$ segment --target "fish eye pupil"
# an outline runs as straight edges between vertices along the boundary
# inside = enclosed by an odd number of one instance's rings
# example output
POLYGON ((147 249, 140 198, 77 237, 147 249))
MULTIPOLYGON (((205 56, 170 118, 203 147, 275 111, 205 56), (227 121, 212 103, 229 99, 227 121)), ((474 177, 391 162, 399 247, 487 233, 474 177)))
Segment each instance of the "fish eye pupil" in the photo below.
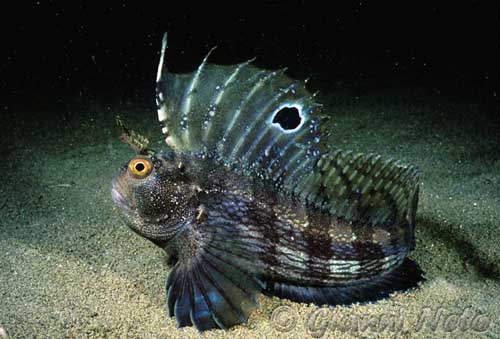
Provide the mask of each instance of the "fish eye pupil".
POLYGON ((140 163, 135 164, 135 169, 137 172, 141 172, 145 170, 145 165, 143 163, 139 162, 140 163))
POLYGON ((147 176, 151 171, 153 165, 148 159, 144 159, 140 158, 139 159, 135 159, 130 162, 129 165, 129 169, 130 173, 134 175, 137 178, 143 178, 147 176))

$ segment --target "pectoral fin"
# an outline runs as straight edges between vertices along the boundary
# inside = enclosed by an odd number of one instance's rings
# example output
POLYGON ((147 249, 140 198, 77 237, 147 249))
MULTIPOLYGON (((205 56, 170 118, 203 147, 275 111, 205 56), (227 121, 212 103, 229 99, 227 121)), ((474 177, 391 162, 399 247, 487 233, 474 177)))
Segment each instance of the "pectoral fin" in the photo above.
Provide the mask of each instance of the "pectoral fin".
POLYGON ((254 278, 236 267, 203 250, 203 253, 184 261, 179 261, 170 273, 167 280, 168 308, 170 316, 175 316, 178 327, 194 325, 199 331, 203 331, 216 328, 226 329, 235 325, 246 322, 250 313, 257 305, 256 297, 261 288, 254 278))

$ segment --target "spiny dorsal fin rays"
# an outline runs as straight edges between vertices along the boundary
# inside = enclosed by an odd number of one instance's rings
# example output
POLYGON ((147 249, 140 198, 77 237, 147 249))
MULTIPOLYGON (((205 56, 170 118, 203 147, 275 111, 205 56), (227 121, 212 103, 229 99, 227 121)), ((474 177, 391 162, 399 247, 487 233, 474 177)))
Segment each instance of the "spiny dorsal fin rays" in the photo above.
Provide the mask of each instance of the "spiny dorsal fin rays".
POLYGON ((160 80, 163 74, 164 66, 164 61, 167 45, 167 33, 165 32, 162 39, 161 49, 160 54, 160 58, 158 67, 157 74, 156 82, 158 83, 160 80))
MULTIPOLYGON (((242 100, 236 111, 232 115, 232 117, 221 141, 220 150, 223 155, 230 155, 231 149, 237 142, 241 140, 241 135, 242 129, 246 127, 245 122, 250 123, 249 115, 242 115, 245 111, 246 107, 250 101, 263 85, 267 81, 276 75, 278 71, 270 72, 264 70, 260 70, 255 75, 253 79, 257 79, 249 92, 242 100)), ((229 158, 230 163, 235 159, 229 158)))
POLYGON ((219 106, 228 90, 233 84, 235 80, 240 73, 242 69, 246 67, 256 59, 253 58, 237 65, 231 73, 231 74, 223 84, 217 88, 218 92, 213 103, 209 105, 207 114, 203 122, 204 126, 203 140, 202 138, 204 144, 214 144, 218 140, 217 136, 222 129, 216 130, 215 126, 219 125, 219 126, 223 123, 223 119, 227 117, 222 114, 217 114, 218 109, 219 111, 219 106), (220 120, 219 124, 216 123, 220 120))
POLYGON ((187 76, 183 74, 173 74, 169 73, 166 64, 166 51, 168 44, 167 33, 164 33, 161 46, 160 57, 157 73, 156 86, 156 100, 158 116, 159 121, 162 128, 162 132, 165 136, 165 140, 168 145, 174 149, 179 149, 180 147, 178 135, 179 133, 179 116, 177 113, 177 109, 182 96, 178 95, 179 89, 186 87, 187 76))
MULTIPOLYGON (((253 149, 259 142, 265 133, 270 133, 276 130, 277 127, 272 123, 272 119, 279 110, 284 107, 299 107, 299 113, 301 106, 300 99, 296 99, 292 96, 286 94, 290 93, 297 84, 293 83, 285 89, 286 91, 280 91, 272 98, 269 101, 259 112, 248 112, 250 125, 246 125, 239 137, 239 140, 234 147, 229 157, 230 159, 245 158, 247 157, 239 152, 243 143, 251 143, 251 146, 245 150, 247 154, 253 151, 253 149), (276 105, 276 104, 280 98, 286 99, 287 96, 291 98, 280 105, 276 105), (256 129, 256 127, 264 125, 264 124, 271 125, 271 128, 265 129, 260 128, 256 129), (260 130, 260 134, 257 134, 260 130)), ((301 125, 304 123, 305 117, 302 117, 301 125)))
MULTIPOLYGON (((261 80, 267 76, 268 71, 257 69, 251 65, 243 68, 238 74, 239 83, 235 83, 226 89, 226 99, 219 102, 216 114, 218 124, 217 125, 218 131, 213 131, 214 135, 210 139, 215 145, 217 152, 221 157, 226 158, 228 154, 238 139, 237 131, 245 116, 240 117, 246 106, 248 101, 253 97, 256 86, 261 80)), ((226 159, 226 163, 230 160, 226 159)))
POLYGON ((186 151, 207 152, 215 156, 228 166, 236 168, 245 172, 283 180, 287 175, 287 170, 298 175, 303 171, 309 170, 314 162, 308 159, 302 167, 304 159, 317 157, 317 144, 320 139, 320 122, 323 118, 317 112, 318 105, 307 90, 304 82, 292 80, 284 74, 286 69, 271 71, 258 68, 250 64, 252 60, 235 65, 227 66, 209 64, 206 57, 196 71, 189 74, 174 74, 166 72, 163 64, 165 60, 165 49, 162 45, 162 54, 158 72, 157 95, 159 116, 167 142, 176 151, 186 151), (298 127, 285 127, 272 119, 284 108, 288 115, 299 114, 298 127))
MULTIPOLYGON (((410 221, 417 190, 418 172, 413 168, 403 166, 392 160, 383 161, 379 156, 357 154, 336 150, 320 152, 320 140, 329 134, 321 124, 327 117, 322 115, 314 98, 307 90, 305 84, 291 79, 284 74, 284 70, 270 71, 251 66, 251 60, 235 65, 226 66, 209 64, 207 60, 211 50, 196 71, 188 74, 169 74, 164 66, 167 43, 164 35, 157 77, 157 92, 158 114, 168 144, 177 151, 209 153, 229 167, 250 175, 256 175, 270 179, 285 192, 292 192, 306 204, 311 204, 341 218, 351 221, 359 220, 374 224, 410 221), (274 122, 274 116, 284 108, 296 108, 300 117, 297 127, 288 128, 274 122)), ((283 110, 288 114, 294 110, 283 110)))
POLYGON ((184 149, 181 140, 182 131, 180 110, 179 108, 182 102, 182 94, 187 86, 191 78, 190 74, 172 74, 164 71, 163 76, 157 84, 157 99, 160 103, 158 110, 158 115, 160 119, 160 123, 162 127, 162 131, 166 137, 167 144, 175 150, 180 150, 184 149))
POLYGON ((191 148, 191 143, 195 143, 200 141, 200 135, 201 129, 196 126, 195 128, 190 128, 190 126, 193 122, 193 115, 199 114, 202 112, 192 112, 191 105, 192 101, 197 99, 197 88, 199 81, 201 75, 207 65, 207 61, 211 54, 217 47, 215 45, 207 54, 198 68, 194 73, 191 80, 189 85, 186 89, 184 94, 184 98, 181 105, 181 127, 183 131, 182 134, 182 141, 188 149, 191 148))
POLYGON ((162 128, 162 133, 167 135, 169 129, 163 124, 167 119, 164 103, 164 95, 161 90, 159 84, 160 81, 163 77, 166 70, 164 65, 165 61, 165 56, 167 45, 167 32, 165 32, 162 39, 159 63, 157 71, 156 86, 156 102, 159 122, 163 125, 162 128))

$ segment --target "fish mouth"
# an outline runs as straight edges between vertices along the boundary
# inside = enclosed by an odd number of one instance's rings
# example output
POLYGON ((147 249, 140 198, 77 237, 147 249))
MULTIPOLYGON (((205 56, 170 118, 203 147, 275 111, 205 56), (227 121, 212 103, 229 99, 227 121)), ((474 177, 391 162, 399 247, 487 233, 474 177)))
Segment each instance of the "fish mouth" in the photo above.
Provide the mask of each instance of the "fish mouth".
POLYGON ((128 212, 130 212, 131 208, 130 204, 120 191, 118 187, 117 188, 117 184, 116 180, 113 180, 112 185, 111 192, 111 196, 114 203, 119 207, 124 210, 128 212))

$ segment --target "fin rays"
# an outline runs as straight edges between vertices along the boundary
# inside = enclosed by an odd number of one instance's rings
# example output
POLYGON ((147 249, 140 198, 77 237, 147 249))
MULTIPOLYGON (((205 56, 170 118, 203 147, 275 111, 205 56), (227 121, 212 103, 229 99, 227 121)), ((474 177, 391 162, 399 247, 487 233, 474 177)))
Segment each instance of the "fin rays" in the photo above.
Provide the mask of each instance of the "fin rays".
POLYGON ((235 266, 221 260, 218 256, 211 253, 206 249, 193 258, 189 259, 184 262, 180 261, 175 265, 167 280, 167 303, 170 316, 175 316, 178 327, 194 325, 200 331, 216 328, 226 329, 235 325, 246 322, 250 313, 257 305, 256 294, 261 288, 254 278, 235 266))
POLYGON ((374 278, 373 280, 361 282, 358 284, 342 285, 329 287, 296 285, 284 282, 278 282, 270 281, 266 282, 266 286, 265 293, 298 302, 305 303, 313 303, 317 305, 328 305, 351 304, 355 302, 369 302, 379 300, 383 298, 388 297, 391 293, 411 289, 417 287, 419 283, 424 281, 423 272, 416 263, 406 257, 403 263, 392 271, 382 276, 374 278))
POLYGON ((251 60, 235 65, 227 66, 209 64, 207 60, 213 48, 203 60, 197 70, 189 74, 171 74, 163 67, 166 44, 166 35, 163 41, 158 74, 161 74, 157 87, 158 113, 169 144, 179 151, 206 152, 225 165, 247 175, 253 175, 273 181, 276 186, 295 194, 306 203, 311 203, 339 217, 361 220, 371 223, 384 223, 406 219, 412 223, 409 211, 418 183, 418 171, 411 167, 404 166, 393 160, 383 161, 379 157, 336 150, 320 151, 320 125, 324 118, 318 111, 320 106, 305 87, 305 82, 294 81, 284 74, 285 70, 268 71, 251 65, 251 60), (299 112, 301 120, 297 131, 289 132, 273 124, 273 115, 283 107, 295 107, 299 112))
POLYGON ((209 106, 208 117, 207 123, 204 129, 204 133, 203 142, 207 145, 210 141, 210 137, 213 124, 213 120, 212 118, 216 113, 216 111, 225 94, 227 93, 226 89, 230 86, 240 73, 242 69, 250 64, 254 59, 251 59, 247 61, 237 65, 232 73, 228 76, 226 81, 224 83, 220 88, 218 93, 212 105, 209 106))
MULTIPOLYGON (((227 166, 235 168, 245 173, 254 173, 272 178, 274 173, 280 173, 275 177, 281 177, 285 172, 280 168, 281 160, 298 155, 304 159, 312 154, 297 152, 297 149, 315 149, 320 139, 319 124, 322 119, 316 111, 320 107, 305 87, 305 83, 293 80, 285 75, 285 69, 271 71, 258 68, 250 64, 253 60, 230 66, 213 65, 207 62, 208 54, 197 70, 189 74, 173 74, 162 71, 157 86, 158 115, 169 145, 180 151, 206 152, 213 155, 227 166), (284 107, 294 107, 299 110, 300 125, 292 132, 276 126, 273 120, 274 114, 284 107), (294 155, 289 156, 287 151, 294 155)), ((298 164, 302 159, 296 159, 298 164)))

